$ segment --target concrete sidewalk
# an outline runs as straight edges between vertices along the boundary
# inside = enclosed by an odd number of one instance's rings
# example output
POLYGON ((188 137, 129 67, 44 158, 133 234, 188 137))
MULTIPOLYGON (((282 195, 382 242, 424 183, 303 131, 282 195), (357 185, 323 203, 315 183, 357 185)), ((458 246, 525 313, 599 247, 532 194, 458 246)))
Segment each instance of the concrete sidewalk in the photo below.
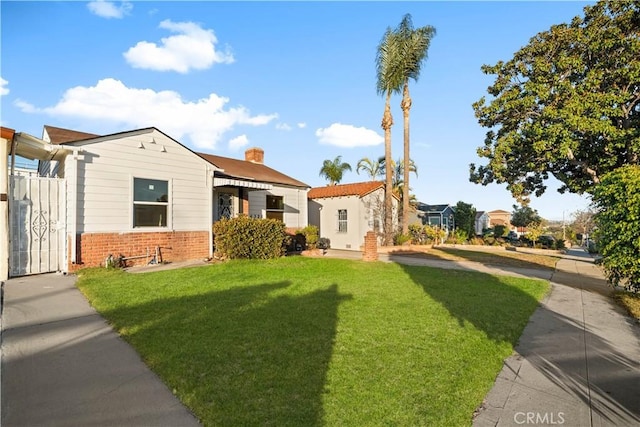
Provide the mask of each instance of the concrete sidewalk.
POLYGON ((557 264, 555 272, 551 280, 552 290, 532 317, 521 337, 515 354, 506 360, 503 368, 474 422, 474 426, 559 425, 572 426, 640 426, 640 326, 610 299, 611 291, 598 268, 588 254, 581 250, 573 250, 557 264))
POLYGON ((197 420, 144 364, 137 353, 114 332, 104 320, 89 305, 84 297, 74 286, 75 277, 55 274, 47 274, 11 279, 4 284, 4 307, 2 315, 2 340, 1 383, 2 409, 0 421, 3 427, 18 426, 199 426, 197 420))

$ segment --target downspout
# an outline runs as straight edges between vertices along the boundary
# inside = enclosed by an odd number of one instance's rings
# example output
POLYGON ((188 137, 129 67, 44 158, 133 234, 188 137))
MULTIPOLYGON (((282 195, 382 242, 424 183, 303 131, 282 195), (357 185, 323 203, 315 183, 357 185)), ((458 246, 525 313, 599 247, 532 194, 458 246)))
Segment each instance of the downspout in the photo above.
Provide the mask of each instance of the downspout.
POLYGON ((72 175, 71 196, 71 206, 69 207, 70 215, 69 233, 71 234, 71 264, 77 264, 77 204, 78 182, 78 156, 79 150, 75 149, 74 148, 72 156, 73 160, 72 167, 73 171, 72 175))
POLYGON ((207 187, 208 195, 208 208, 209 216, 208 214, 209 247, 209 257, 213 259, 213 237, 214 239, 213 230, 213 184, 214 172, 207 167, 206 170, 207 187))

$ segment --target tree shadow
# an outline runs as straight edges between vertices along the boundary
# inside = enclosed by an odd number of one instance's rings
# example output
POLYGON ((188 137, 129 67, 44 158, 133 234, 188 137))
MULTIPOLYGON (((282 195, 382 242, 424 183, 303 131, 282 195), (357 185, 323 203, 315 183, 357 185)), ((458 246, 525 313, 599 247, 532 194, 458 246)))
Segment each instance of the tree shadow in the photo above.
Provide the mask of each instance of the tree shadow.
POLYGON ((202 295, 157 300, 140 305, 120 308, 103 313, 139 351, 145 360, 201 419, 213 425, 321 425, 323 420, 322 397, 336 332, 338 305, 350 296, 339 294, 337 284, 302 295, 276 294, 291 283, 284 281, 212 292, 202 295))
MULTIPOLYGON (((594 424, 599 424, 597 417, 609 425, 640 425, 640 368, 639 355, 640 333, 638 327, 632 324, 626 325, 631 331, 632 342, 621 342, 619 337, 614 337, 615 331, 609 331, 611 339, 604 338, 598 318, 586 318, 585 323, 559 313, 544 305, 532 317, 516 349, 517 355, 507 360, 504 367, 511 371, 511 381, 517 391, 534 389, 542 396, 547 397, 541 402, 518 402, 529 407, 513 407, 513 401, 510 405, 512 410, 523 412, 543 409, 538 406, 548 403, 549 396, 560 396, 559 389, 570 395, 567 405, 572 406, 570 399, 582 402, 589 407, 594 424)), ((573 425, 580 424, 580 420, 570 419, 570 415, 565 415, 567 423, 573 425)))
MULTIPOLYGON (((502 266, 529 269, 536 269, 548 271, 553 271, 553 267, 546 266, 520 257, 516 258, 509 256, 510 250, 486 252, 480 250, 462 249, 446 247, 431 248, 427 251, 420 250, 410 251, 390 251, 388 255, 405 256, 417 258, 447 261, 458 261, 475 262, 490 266, 502 266)), ((560 259, 561 257, 555 254, 546 254, 544 255, 560 259)))
POLYGON ((535 298, 514 286, 507 286, 505 282, 509 278, 501 278, 489 274, 459 270, 452 270, 419 266, 402 265, 403 270, 407 273, 414 283, 423 288, 424 292, 442 305, 458 322, 462 326, 467 322, 485 333, 488 338, 496 342, 508 342, 514 347, 530 316, 535 310, 539 303, 535 298))
MULTIPOLYGON (((577 281, 580 275, 573 275, 574 287, 560 286, 568 293, 556 295, 556 300, 576 301, 577 306, 570 308, 576 319, 558 313, 517 287, 507 285, 509 278, 457 270, 448 270, 418 266, 402 265, 403 269, 424 292, 442 305, 462 325, 469 323, 485 333, 487 337, 496 342, 509 342, 519 354, 508 359, 503 369, 513 369, 511 382, 520 386, 520 398, 513 398, 510 393, 499 395, 502 399, 512 398, 511 409, 516 412, 544 411, 544 408, 535 407, 535 399, 562 395, 562 391, 571 397, 564 402, 558 397, 555 408, 566 404, 566 413, 572 412, 575 401, 580 401, 596 415, 614 425, 638 425, 640 421, 640 356, 640 332, 635 324, 621 324, 616 328, 607 327, 601 317, 616 309, 606 298, 590 293, 583 294, 585 304, 602 304, 602 308, 584 312, 592 317, 582 321, 582 308, 577 281), (615 336, 616 330, 630 327, 633 343, 615 336), (534 369, 526 375, 513 365, 521 365, 523 359, 534 369)), ((513 416, 505 416, 503 420, 514 420, 513 416)), ((557 285, 552 292, 562 292, 557 285)), ((577 420, 566 420, 574 426, 577 420)), ((509 406, 503 401, 503 407, 509 406)))

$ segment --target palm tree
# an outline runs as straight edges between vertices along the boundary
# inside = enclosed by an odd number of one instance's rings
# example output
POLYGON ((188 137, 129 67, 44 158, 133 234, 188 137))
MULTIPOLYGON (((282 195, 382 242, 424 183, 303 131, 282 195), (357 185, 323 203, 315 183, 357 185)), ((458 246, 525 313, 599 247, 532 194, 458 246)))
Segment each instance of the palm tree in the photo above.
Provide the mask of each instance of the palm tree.
MULTIPOLYGON (((409 115, 412 103, 412 100, 409 94, 409 80, 412 79, 417 82, 420 74, 422 62, 426 60, 429 46, 432 38, 436 33, 435 27, 430 26, 426 26, 414 29, 410 13, 406 14, 399 25, 394 32, 395 36, 394 39, 399 45, 397 49, 400 53, 395 57, 399 61, 396 65, 402 75, 403 95, 401 106, 403 112, 404 126, 404 159, 405 163, 410 163, 410 158, 409 115)), ((404 181, 406 184, 403 189, 403 211, 407 212, 409 208, 409 167, 404 170, 404 181)), ((408 233, 408 215, 403 215, 402 228, 404 234, 408 233)))
POLYGON ((330 185, 335 185, 341 181, 345 171, 350 171, 352 170, 351 166, 347 163, 341 161, 341 156, 337 156, 333 161, 329 160, 324 160, 322 168, 320 170, 320 176, 324 177, 330 181, 330 185))
POLYGON ((376 88, 379 95, 385 96, 385 106, 381 126, 384 131, 385 147, 385 195, 384 209, 385 213, 384 225, 385 244, 391 244, 393 235, 392 222, 392 171, 391 164, 392 160, 391 147, 391 128, 393 125, 393 118, 391 113, 390 102, 392 93, 399 93, 403 82, 403 76, 398 68, 399 44, 395 40, 397 37, 391 28, 387 28, 377 48, 376 61, 376 69, 377 81, 376 88))
POLYGON ((367 157, 364 157, 359 161, 357 165, 356 171, 359 175, 360 170, 364 170, 368 174, 372 181, 375 181, 377 177, 382 175, 383 173, 382 169, 383 167, 380 162, 380 160, 372 160, 367 157))

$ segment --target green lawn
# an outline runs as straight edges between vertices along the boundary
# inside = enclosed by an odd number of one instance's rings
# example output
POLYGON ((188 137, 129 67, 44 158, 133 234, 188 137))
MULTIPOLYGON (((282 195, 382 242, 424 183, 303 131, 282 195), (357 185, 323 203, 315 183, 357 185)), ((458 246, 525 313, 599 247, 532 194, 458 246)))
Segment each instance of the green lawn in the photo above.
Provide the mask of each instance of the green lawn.
POLYGON ((78 286, 107 320, 136 348, 146 362, 205 425, 341 426, 406 425, 470 425, 473 413, 491 387, 504 359, 509 356, 532 312, 548 289, 547 282, 469 272, 346 260, 291 257, 270 261, 236 261, 197 268, 138 274, 102 269, 80 271, 78 286))

